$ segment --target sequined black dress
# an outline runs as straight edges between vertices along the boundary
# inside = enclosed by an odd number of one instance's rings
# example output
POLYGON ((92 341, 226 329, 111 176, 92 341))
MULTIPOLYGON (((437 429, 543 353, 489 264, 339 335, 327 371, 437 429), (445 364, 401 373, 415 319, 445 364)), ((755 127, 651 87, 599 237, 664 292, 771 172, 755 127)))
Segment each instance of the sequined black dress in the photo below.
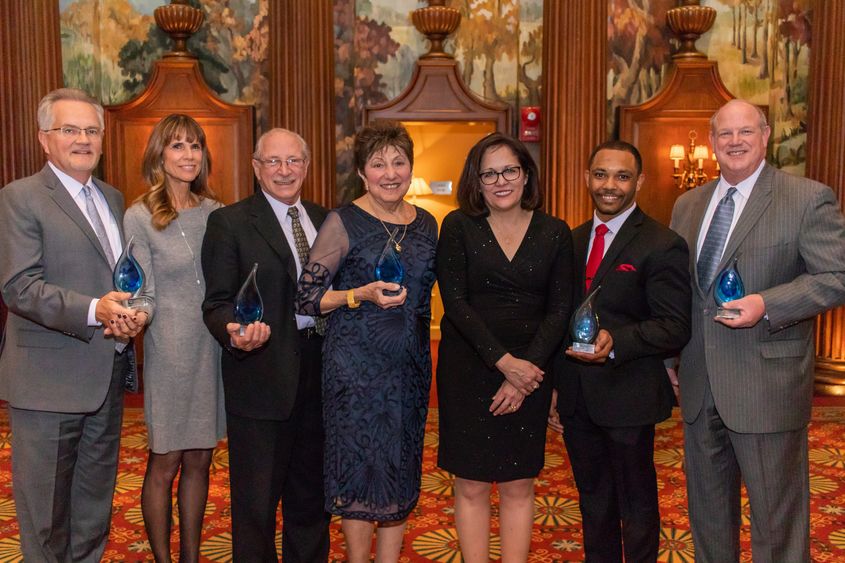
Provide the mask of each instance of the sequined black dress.
POLYGON ((439 466, 463 478, 491 482, 535 477, 543 467, 547 417, 553 384, 550 369, 552 353, 560 353, 570 311, 573 262, 571 232, 563 221, 535 210, 523 240, 512 260, 508 262, 485 217, 471 217, 460 211, 452 211, 443 221, 437 253, 437 275, 445 310, 441 326, 442 338, 438 352, 437 383, 440 423, 439 466), (492 398, 505 378, 495 364, 506 352, 534 363, 547 372, 540 388, 527 397, 518 412, 494 417, 489 411, 492 398))
MULTIPOLYGON (((431 379, 430 334, 430 297, 434 279, 434 256, 437 238, 437 222, 427 211, 417 208, 416 217, 407 227, 386 223, 388 230, 399 229, 401 240, 401 260, 405 270, 403 285, 409 291, 402 307, 383 310, 367 300, 354 310, 344 306, 330 313, 323 347, 323 414, 325 429, 325 494, 328 512, 350 518, 380 521, 396 521, 405 518, 417 503, 420 487, 422 450, 431 379)), ((353 204, 332 211, 322 225, 299 283, 298 309, 305 314, 318 314, 320 300, 330 284, 336 291, 359 287, 374 281, 374 267, 389 237, 379 220, 353 204)))

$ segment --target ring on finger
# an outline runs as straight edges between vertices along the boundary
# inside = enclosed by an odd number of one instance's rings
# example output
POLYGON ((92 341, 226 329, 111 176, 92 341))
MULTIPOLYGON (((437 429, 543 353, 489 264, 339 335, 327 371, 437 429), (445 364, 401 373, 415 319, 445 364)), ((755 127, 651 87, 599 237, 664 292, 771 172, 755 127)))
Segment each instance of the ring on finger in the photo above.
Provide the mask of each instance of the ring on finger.
POLYGON ((511 404, 510 406, 510 410, 513 412, 517 410, 517 406, 515 404, 511 404))

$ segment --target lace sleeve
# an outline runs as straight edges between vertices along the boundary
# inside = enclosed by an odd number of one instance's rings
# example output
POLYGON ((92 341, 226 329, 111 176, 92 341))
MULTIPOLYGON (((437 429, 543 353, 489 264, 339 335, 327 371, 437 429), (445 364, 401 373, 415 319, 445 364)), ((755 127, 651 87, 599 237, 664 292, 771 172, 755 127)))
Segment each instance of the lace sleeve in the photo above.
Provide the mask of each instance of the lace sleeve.
POLYGON ((321 227, 314 244, 309 254, 309 263, 304 267, 298 282, 295 306, 298 314, 317 316, 321 314, 320 303, 325 292, 330 288, 332 280, 339 269, 348 252, 349 244, 347 232, 339 215, 335 212, 330 212, 321 227))

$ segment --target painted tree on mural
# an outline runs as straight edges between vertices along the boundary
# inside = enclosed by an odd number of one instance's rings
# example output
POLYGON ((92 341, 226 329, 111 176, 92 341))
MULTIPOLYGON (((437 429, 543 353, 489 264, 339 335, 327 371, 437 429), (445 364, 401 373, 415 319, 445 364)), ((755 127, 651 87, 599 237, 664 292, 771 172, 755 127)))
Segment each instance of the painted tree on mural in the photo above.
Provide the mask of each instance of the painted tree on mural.
POLYGON ((661 85, 663 67, 670 61, 670 46, 671 32, 665 24, 667 11, 676 5, 675 0, 610 0, 610 17, 608 21, 608 31, 610 67, 614 74, 610 104, 613 109, 622 104, 635 104, 643 102, 655 94, 661 85))
POLYGON ((806 100, 806 80, 799 84, 798 67, 798 59, 804 46, 809 44, 811 37, 809 8, 791 0, 779 0, 779 5, 777 33, 781 46, 783 57, 784 100, 786 115, 794 118, 794 105, 796 96, 806 100), (802 88, 801 96, 797 95, 796 88, 802 88))
POLYGON ((377 66, 395 57, 400 45, 390 37, 391 26, 355 14, 355 4, 353 0, 339 0, 334 2, 335 40, 335 79, 338 198, 343 203, 355 198, 360 188, 354 169, 351 148, 355 132, 360 125, 359 120, 364 107, 387 101, 381 74, 377 72, 377 66))
POLYGON ((520 59, 518 67, 518 76, 520 84, 525 87, 526 91, 525 95, 521 97, 521 105, 538 105, 540 102, 540 97, 541 75, 533 78, 529 75, 528 70, 530 66, 539 62, 542 56, 542 27, 539 27, 531 32, 523 43, 520 50, 520 59))
POLYGON ((459 10, 462 16, 461 24, 454 37, 456 51, 460 51, 462 63, 462 77, 465 84, 472 86, 476 60, 483 66, 482 77, 482 96, 490 100, 508 101, 497 89, 494 66, 497 61, 507 58, 514 60, 517 58, 519 17, 519 10, 515 0, 453 0, 450 5, 459 10))

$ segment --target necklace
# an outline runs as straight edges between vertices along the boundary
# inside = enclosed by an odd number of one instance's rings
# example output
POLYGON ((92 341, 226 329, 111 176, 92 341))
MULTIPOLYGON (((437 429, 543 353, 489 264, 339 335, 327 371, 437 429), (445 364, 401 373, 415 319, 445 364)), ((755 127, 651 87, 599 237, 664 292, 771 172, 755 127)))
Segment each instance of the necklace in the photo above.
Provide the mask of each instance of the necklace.
POLYGON ((407 229, 408 225, 406 224, 403 225, 403 230, 402 235, 397 241, 395 236, 398 231, 398 227, 391 233, 382 219, 381 219, 376 211, 374 203, 371 200, 370 204, 372 208, 374 214, 381 224, 388 235, 388 241, 393 241, 394 247, 397 252, 401 252, 402 248, 400 244, 405 237, 407 233, 407 229))
POLYGON ((195 254, 189 243, 177 215, 175 220, 178 227, 183 240, 190 254, 193 264, 195 272, 195 277, 197 285, 201 286, 200 276, 199 276, 197 263, 195 254))

